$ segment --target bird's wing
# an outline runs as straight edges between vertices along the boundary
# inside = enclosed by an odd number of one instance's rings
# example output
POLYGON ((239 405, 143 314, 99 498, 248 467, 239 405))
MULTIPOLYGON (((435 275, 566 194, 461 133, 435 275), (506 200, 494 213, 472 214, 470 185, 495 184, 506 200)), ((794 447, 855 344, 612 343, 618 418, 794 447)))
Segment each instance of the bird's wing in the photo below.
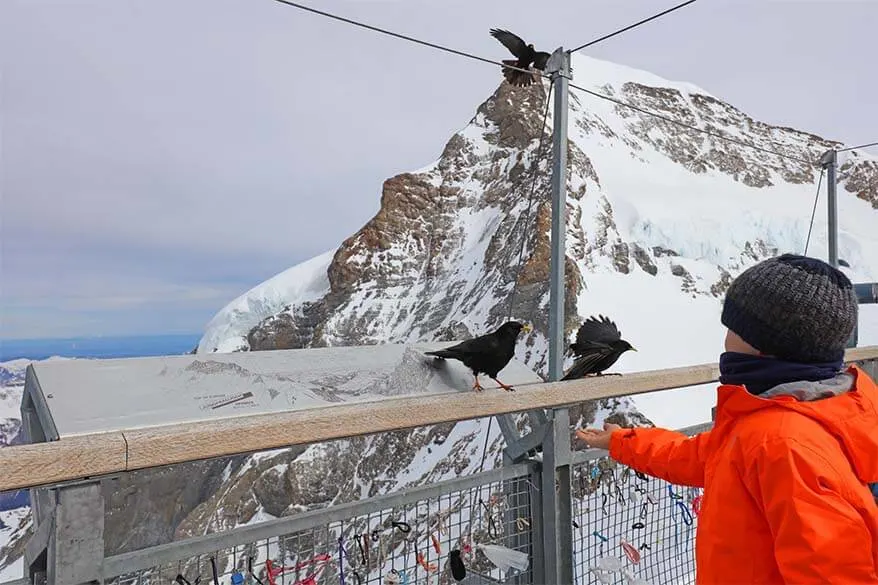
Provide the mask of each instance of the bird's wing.
POLYGON ((590 342, 608 345, 621 339, 621 334, 614 322, 600 314, 600 321, 593 316, 583 322, 578 331, 576 341, 577 345, 588 346, 590 342))
POLYGON ((536 51, 534 55, 533 67, 539 70, 544 70, 551 55, 550 53, 540 51, 536 51))
POLYGON ((499 345, 499 341, 496 336, 489 334, 462 341, 462 342, 456 345, 445 349, 444 351, 453 353, 459 355, 468 355, 494 351, 499 345))
POLYGON ((582 356, 594 352, 607 352, 612 350, 613 346, 607 343, 585 340, 581 340, 569 346, 570 351, 576 356, 582 356))
POLYGON ((593 371, 594 367, 612 351, 610 348, 603 348, 601 349, 594 349, 586 352, 580 355, 562 379, 567 380, 578 379, 593 371))
POLYGON ((515 56, 519 58, 523 58, 527 51, 527 45, 520 37, 506 30, 498 29, 491 29, 490 34, 499 41, 515 56))

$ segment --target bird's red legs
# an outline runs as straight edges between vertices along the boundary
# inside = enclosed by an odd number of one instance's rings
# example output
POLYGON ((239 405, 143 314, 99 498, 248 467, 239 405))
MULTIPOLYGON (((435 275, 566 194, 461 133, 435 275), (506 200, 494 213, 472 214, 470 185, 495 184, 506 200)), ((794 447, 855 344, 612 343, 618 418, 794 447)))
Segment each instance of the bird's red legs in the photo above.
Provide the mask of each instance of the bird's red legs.
POLYGON ((505 384, 496 378, 492 378, 501 388, 507 391, 514 391, 514 387, 505 384))
POLYGON ((472 388, 476 391, 482 391, 483 389, 478 379, 478 375, 475 375, 475 381, 472 388))

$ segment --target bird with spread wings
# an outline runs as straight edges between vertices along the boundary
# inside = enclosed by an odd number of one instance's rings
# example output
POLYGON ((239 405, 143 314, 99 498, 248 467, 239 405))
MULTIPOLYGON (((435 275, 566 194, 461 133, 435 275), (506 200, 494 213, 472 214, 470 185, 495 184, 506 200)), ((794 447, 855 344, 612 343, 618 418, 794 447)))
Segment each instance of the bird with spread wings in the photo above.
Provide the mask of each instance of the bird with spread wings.
POLYGON ((505 46, 516 58, 512 60, 502 60, 502 64, 518 68, 514 69, 503 67, 503 74, 506 80, 512 85, 522 87, 531 85, 539 76, 533 69, 544 71, 551 55, 550 53, 535 50, 533 44, 528 44, 518 36, 506 30, 498 29, 491 29, 490 34, 505 46), (521 71, 517 69, 524 69, 532 72, 521 71))
POLYGON ((629 343, 621 338, 621 334, 615 323, 603 315, 599 315, 599 318, 591 317, 582 323, 577 333, 576 342, 570 345, 569 350, 577 357, 573 365, 561 380, 570 380, 579 378, 589 375, 600 375, 615 363, 623 353, 630 350, 637 351, 629 343))

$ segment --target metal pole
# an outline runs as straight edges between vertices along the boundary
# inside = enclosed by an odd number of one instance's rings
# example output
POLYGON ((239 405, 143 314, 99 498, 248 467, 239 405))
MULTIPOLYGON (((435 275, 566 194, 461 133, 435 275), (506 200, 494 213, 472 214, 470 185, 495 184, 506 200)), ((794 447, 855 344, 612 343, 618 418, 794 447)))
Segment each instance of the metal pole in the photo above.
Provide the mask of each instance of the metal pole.
POLYGON ((549 381, 557 381, 563 376, 564 342, 565 334, 564 327, 565 281, 564 275, 566 255, 565 242, 566 218, 566 198, 568 99, 569 61, 571 56, 561 48, 559 52, 561 57, 561 67, 553 74, 554 92, 553 131, 553 164, 551 184, 552 188, 551 254, 550 271, 549 334, 549 360, 548 367, 549 381))
MULTIPOLYGON (((503 487, 507 502, 504 521, 507 526, 515 526, 523 511, 531 509, 531 498, 539 498, 539 493, 533 493, 527 478, 519 478, 511 479, 503 482, 503 487)), ((527 517, 531 528, 530 532, 515 532, 511 539, 503 544, 519 551, 527 552, 533 565, 540 555, 534 553, 537 543, 532 541, 533 530, 536 523, 534 517, 527 517)), ((507 578, 506 585, 527 585, 526 573, 518 573, 507 578)), ((512 467, 515 463, 508 454, 504 452, 503 459, 503 467, 512 467)), ((532 576, 539 574, 532 565, 531 583, 533 581, 532 576)))
MULTIPOLYGON (((45 555, 46 582, 53 585, 83 585, 95 583, 103 583, 102 569, 105 550, 104 534, 105 518, 105 504, 100 481, 52 490, 57 494, 57 503, 54 509, 54 521, 49 532, 45 555)), ((40 568, 30 566, 31 574, 40 573, 40 568)), ((30 559, 39 558, 29 555, 30 559)))
POLYGON ((822 164, 827 171, 828 215, 828 263, 834 267, 838 268, 838 233, 837 210, 837 179, 836 175, 837 161, 837 151, 831 150, 825 153, 821 161, 822 164))
MULTIPOLYGON (((837 200, 837 150, 829 150, 822 156, 821 163, 827 172, 828 216, 828 263, 835 268, 839 268, 838 251, 838 223, 837 200)), ((846 345, 849 348, 856 347, 858 342, 858 324, 856 324, 846 345)))
POLYGON ((540 489, 541 493, 543 571, 542 580, 535 583, 573 585, 573 542, 571 486, 570 420, 568 408, 559 408, 552 411, 550 422, 552 426, 544 444, 540 489))

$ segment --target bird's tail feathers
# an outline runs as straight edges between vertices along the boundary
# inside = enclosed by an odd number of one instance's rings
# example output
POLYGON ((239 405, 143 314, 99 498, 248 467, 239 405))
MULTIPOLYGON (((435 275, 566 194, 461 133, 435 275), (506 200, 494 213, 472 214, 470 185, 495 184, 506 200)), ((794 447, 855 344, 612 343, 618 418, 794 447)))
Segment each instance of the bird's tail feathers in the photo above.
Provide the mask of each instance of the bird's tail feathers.
POLYGON ((586 354, 576 360, 569 370, 561 380, 571 380, 581 378, 590 373, 594 366, 600 358, 600 354, 586 354))
MULTIPOLYGON (((511 85, 518 86, 528 86, 534 81, 534 73, 526 73, 520 70, 503 67, 503 74, 505 78, 511 85)), ((511 67, 517 67, 517 60, 503 60, 502 63, 511 67)))
POLYGON ((586 369, 585 365, 580 363, 575 363, 570 369, 561 379, 562 381, 578 379, 584 376, 586 369))
POLYGON ((425 352, 425 355, 448 359, 452 359, 456 356, 454 353, 447 350, 438 350, 434 351, 425 352))

